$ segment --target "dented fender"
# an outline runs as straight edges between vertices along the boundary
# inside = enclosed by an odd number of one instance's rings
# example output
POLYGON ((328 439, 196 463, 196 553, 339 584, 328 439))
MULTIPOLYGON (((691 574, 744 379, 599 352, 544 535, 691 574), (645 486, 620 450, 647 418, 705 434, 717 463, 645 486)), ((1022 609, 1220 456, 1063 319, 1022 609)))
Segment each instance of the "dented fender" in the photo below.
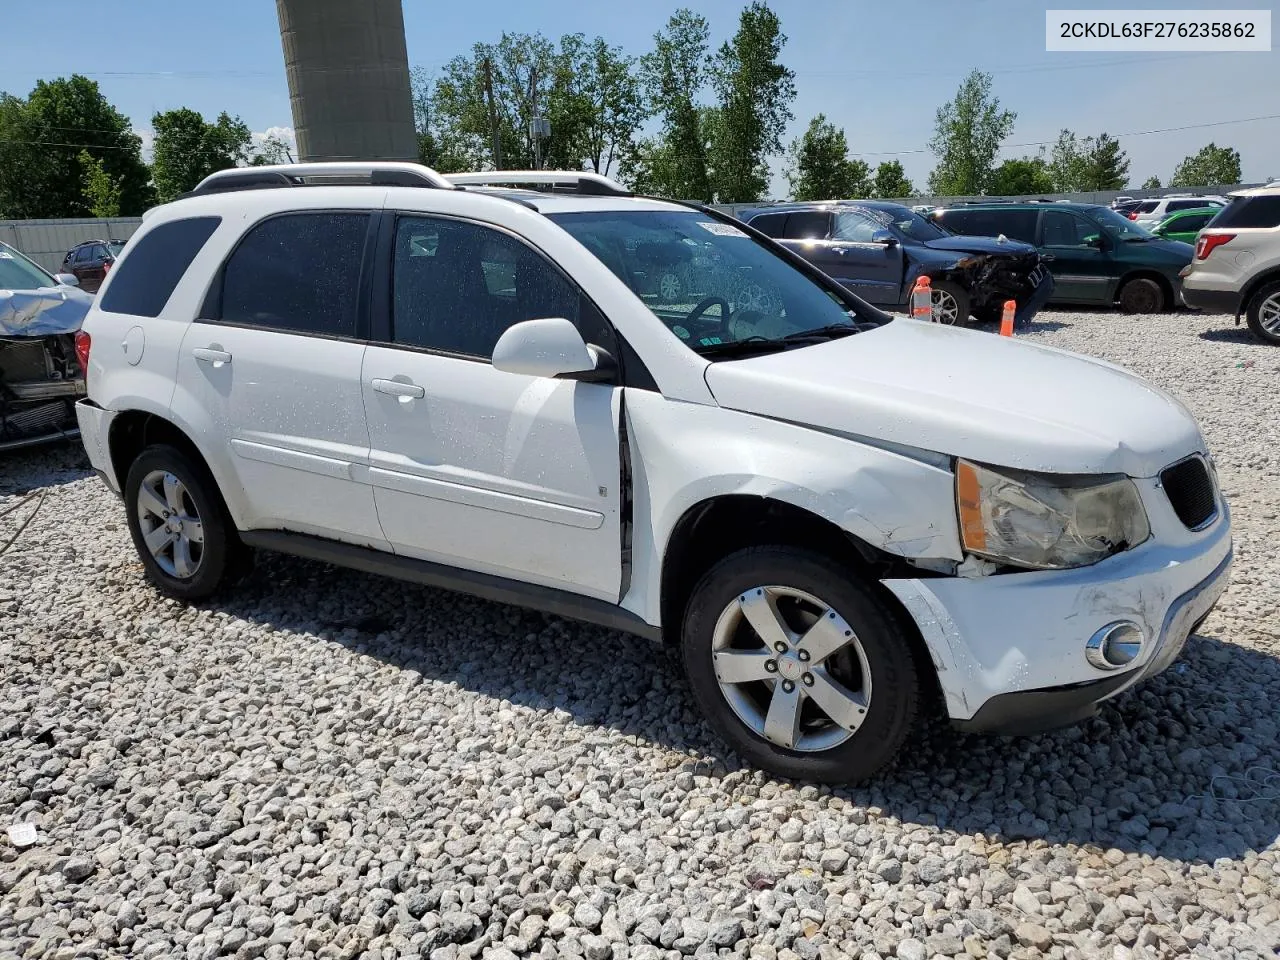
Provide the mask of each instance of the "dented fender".
POLYGON ((660 587, 663 556, 674 527, 690 508, 722 495, 752 495, 784 502, 829 521, 878 549, 906 558, 962 560, 954 507, 954 479, 950 471, 888 450, 802 426, 704 404, 674 401, 649 391, 627 389, 627 428, 633 468, 633 568, 631 586, 621 605, 655 625, 660 623, 660 587))

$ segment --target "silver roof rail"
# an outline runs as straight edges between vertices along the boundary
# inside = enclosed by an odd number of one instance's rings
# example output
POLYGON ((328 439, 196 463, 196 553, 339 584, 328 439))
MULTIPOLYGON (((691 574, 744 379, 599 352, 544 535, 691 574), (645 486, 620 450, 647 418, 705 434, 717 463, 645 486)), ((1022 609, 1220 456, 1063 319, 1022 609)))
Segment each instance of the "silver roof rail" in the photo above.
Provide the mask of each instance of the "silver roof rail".
POLYGON ((444 179, 457 186, 475 186, 548 188, 553 192, 567 192, 582 195, 609 196, 633 196, 632 192, 615 180, 593 172, 581 171, 567 171, 496 170, 492 171, 445 174, 444 179))
POLYGON ((409 186, 442 189, 454 189, 454 185, 432 169, 417 163, 390 161, 340 161, 233 168, 216 172, 203 179, 187 196, 251 189, 291 186, 365 184, 376 186, 409 186))

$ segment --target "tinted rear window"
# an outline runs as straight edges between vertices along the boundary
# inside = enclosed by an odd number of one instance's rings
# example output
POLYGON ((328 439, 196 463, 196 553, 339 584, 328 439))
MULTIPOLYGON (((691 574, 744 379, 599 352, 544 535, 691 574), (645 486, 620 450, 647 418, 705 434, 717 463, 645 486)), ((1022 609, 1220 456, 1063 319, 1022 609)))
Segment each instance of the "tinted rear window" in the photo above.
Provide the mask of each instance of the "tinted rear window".
POLYGON ((1214 218, 1211 225, 1215 228, 1223 227, 1240 228, 1273 228, 1280 225, 1280 195, 1264 196, 1237 197, 1214 218))
POLYGON ((357 291, 370 215, 362 212, 319 212, 281 215, 258 224, 247 233, 224 266, 220 319, 224 322, 330 336, 354 337, 356 333, 357 291))
POLYGON ((783 237, 787 213, 775 213, 761 215, 753 218, 749 221, 750 225, 771 237, 783 237))
POLYGON ((160 224, 141 237, 130 252, 112 272, 100 305, 103 311, 147 317, 159 316, 188 267, 220 223, 221 217, 212 216, 181 219, 160 224))
POLYGON ((821 211, 800 211, 790 214, 786 226, 785 236, 790 239, 823 239, 827 237, 830 230, 831 214, 821 211))

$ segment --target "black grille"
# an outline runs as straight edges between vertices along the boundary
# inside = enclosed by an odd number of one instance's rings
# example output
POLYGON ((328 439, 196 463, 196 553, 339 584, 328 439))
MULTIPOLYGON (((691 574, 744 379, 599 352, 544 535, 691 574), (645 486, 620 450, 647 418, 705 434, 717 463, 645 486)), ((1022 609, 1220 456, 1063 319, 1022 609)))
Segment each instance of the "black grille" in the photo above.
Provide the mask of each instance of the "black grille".
POLYGON ((1216 509, 1214 486, 1208 470, 1202 459, 1195 457, 1176 464, 1163 471, 1160 476, 1164 490, 1176 514, 1186 527, 1193 529, 1199 527, 1212 517, 1216 509))

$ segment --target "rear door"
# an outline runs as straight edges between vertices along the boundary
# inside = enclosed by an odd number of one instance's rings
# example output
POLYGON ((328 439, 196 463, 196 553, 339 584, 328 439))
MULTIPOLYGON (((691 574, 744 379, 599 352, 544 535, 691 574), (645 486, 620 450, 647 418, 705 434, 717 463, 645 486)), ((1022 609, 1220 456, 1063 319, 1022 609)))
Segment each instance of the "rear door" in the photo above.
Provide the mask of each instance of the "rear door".
POLYGON ((1114 264, 1110 252, 1098 244, 1108 245, 1109 241, 1098 225, 1075 212, 1055 209, 1045 209, 1041 217, 1041 236, 1038 244, 1044 254, 1053 256, 1050 266, 1055 279, 1055 300, 1094 303, 1110 303, 1113 299, 1116 280, 1114 264))
POLYGON ((545 257, 518 238, 495 227, 466 220, 419 214, 386 215, 379 245, 380 277, 374 288, 373 337, 365 356, 361 381, 372 446, 370 475, 381 526, 396 553, 617 602, 621 588, 620 459, 621 386, 518 375, 495 370, 489 360, 498 337, 512 324, 529 319, 560 316, 575 323, 587 341, 616 353, 611 333, 590 301, 545 257))
POLYGON ((369 281, 361 266, 371 255, 373 214, 355 209, 282 214, 267 218, 249 229, 225 261, 197 318, 188 327, 178 365, 178 393, 201 407, 222 461, 230 464, 250 512, 243 520, 249 528, 284 529, 385 548, 368 479, 369 439, 359 381, 365 345, 359 306, 361 289, 369 281))

